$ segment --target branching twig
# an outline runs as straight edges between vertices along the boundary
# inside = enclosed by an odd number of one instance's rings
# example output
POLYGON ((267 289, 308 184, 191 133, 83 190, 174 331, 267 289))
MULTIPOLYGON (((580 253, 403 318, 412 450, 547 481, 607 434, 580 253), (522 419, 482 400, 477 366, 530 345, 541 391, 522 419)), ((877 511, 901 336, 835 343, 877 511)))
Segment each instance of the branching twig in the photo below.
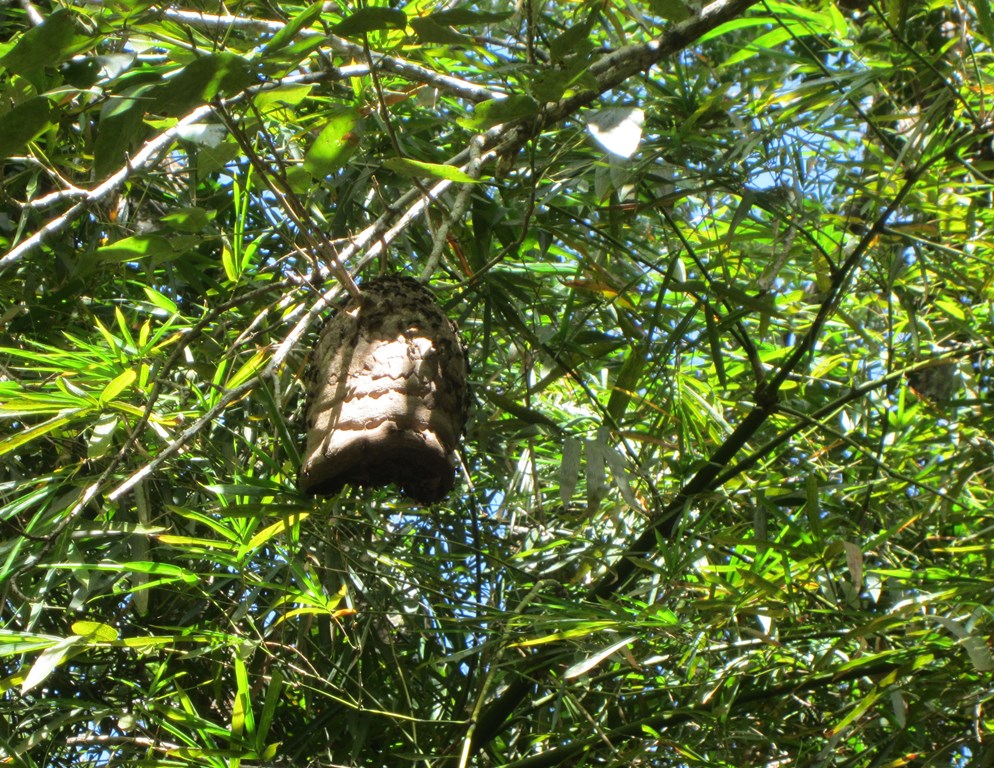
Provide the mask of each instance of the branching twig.
MULTIPOLYGON (((372 57, 376 67, 413 81, 426 84, 474 103, 496 98, 502 98, 503 94, 462 79, 437 72, 431 69, 397 57, 377 53, 372 57)), ((161 12, 165 18, 184 23, 212 27, 227 28, 232 27, 247 31, 275 34, 287 25, 281 21, 254 19, 231 15, 219 15, 166 8, 161 12)), ((358 61, 365 59, 363 46, 334 35, 327 35, 317 30, 304 29, 300 33, 302 38, 323 37, 332 51, 358 61)))
MULTIPOLYGON (((421 275, 422 282, 427 281, 437 268, 443 251, 447 243, 447 238, 450 228, 463 217, 468 209, 471 200, 474 184, 468 183, 462 185, 457 195, 449 213, 437 227, 433 236, 432 249, 421 275)), ((466 167, 466 174, 475 179, 479 179, 482 167, 481 152, 482 143, 479 136, 474 136, 470 143, 470 160, 466 167)))
POLYGON ((101 202, 113 194, 138 172, 152 167, 186 127, 197 122, 210 114, 212 108, 206 105, 196 109, 180 120, 173 126, 147 142, 141 149, 127 164, 95 188, 84 193, 81 200, 63 214, 47 223, 0 258, 0 273, 18 262, 41 245, 45 238, 60 234, 78 218, 85 214, 89 207, 101 202))

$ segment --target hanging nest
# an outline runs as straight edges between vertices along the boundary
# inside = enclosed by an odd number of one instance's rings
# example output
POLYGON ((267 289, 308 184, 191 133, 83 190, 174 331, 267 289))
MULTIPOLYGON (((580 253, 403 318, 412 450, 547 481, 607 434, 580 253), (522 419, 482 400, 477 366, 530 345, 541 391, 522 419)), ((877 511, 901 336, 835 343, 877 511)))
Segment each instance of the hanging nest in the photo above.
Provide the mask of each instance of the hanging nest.
POLYGON ((336 495, 345 485, 378 486, 397 484, 404 494, 425 505, 442 500, 454 485, 453 455, 465 427, 467 402, 467 362, 456 330, 429 290, 409 277, 384 277, 363 284, 360 299, 352 301, 326 325, 314 349, 306 410, 307 440, 299 487, 307 494, 336 495))

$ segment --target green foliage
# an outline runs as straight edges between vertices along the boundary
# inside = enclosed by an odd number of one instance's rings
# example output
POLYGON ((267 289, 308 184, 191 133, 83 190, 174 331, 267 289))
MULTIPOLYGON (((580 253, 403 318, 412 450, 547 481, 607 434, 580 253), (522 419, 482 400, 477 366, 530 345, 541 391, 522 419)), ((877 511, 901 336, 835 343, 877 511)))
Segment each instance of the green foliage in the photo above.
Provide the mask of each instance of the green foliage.
POLYGON ((992 583, 991 246, 994 227, 990 4, 730 1, 699 15, 687 3, 619 2, 565 4, 234 4, 221 16, 205 6, 123 2, 10 5, 0 17, 0 761, 23 766, 299 766, 960 765, 991 762, 992 583), (304 369, 321 320, 356 282, 387 272, 425 277, 462 331, 471 359, 474 406, 460 459, 458 488, 445 503, 421 509, 387 488, 313 500, 298 493, 304 369))

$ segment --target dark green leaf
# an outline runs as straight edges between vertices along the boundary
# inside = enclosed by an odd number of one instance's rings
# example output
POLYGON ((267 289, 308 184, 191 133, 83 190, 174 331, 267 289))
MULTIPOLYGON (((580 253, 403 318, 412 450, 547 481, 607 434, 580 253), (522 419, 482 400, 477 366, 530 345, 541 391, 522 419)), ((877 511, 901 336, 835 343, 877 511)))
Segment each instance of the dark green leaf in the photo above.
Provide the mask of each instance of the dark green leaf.
POLYGON ((50 15, 42 24, 27 31, 18 40, 14 47, 0 59, 0 65, 13 74, 18 74, 38 84, 45 69, 61 63, 80 44, 75 17, 68 9, 60 8, 50 15))
POLYGON ((274 105, 279 104, 290 106, 295 106, 301 103, 311 92, 314 86, 304 84, 283 86, 262 90, 254 97, 255 105, 261 112, 265 112, 274 105))
POLYGON ((455 31, 450 27, 441 24, 429 18, 420 18, 416 17, 411 19, 410 23, 421 44, 440 44, 463 45, 472 43, 472 38, 455 31))
POLYGON ((158 89, 154 103, 154 109, 157 113, 168 116, 181 116, 218 96, 229 96, 243 90, 255 81, 255 73, 251 64, 240 56, 228 53, 221 53, 201 57, 190 63, 158 89))
POLYGON ((682 21, 690 17, 690 11, 687 4, 684 0, 649 0, 650 6, 652 13, 667 21, 678 22, 682 21))
POLYGON ((148 97, 144 95, 154 86, 142 85, 127 90, 118 96, 111 97, 102 110, 94 146, 94 172, 97 178, 104 178, 117 170, 123 165, 128 154, 133 150, 145 133, 143 119, 150 102, 148 97))
POLYGON ((552 39, 549 44, 549 52, 554 61, 561 61, 570 56, 587 53, 594 47, 589 38, 593 19, 592 15, 586 22, 569 27, 566 31, 552 39))
POLYGON ((22 150, 27 143, 49 128, 56 113, 49 99, 42 97, 34 97, 16 106, 8 112, 0 116, 0 157, 8 157, 22 150))
POLYGON ((426 18, 440 25, 455 26, 482 26, 502 21, 509 18, 514 14, 510 11, 502 12, 483 12, 475 11, 464 8, 454 8, 430 14, 426 18))
POLYGON ((213 217, 215 212, 198 207, 186 207, 176 209, 161 218, 160 221, 172 229, 185 232, 200 232, 204 230, 213 217))
POLYGON ((382 7, 367 7, 358 10, 333 27, 333 32, 337 35, 344 37, 356 36, 361 37, 367 33, 376 31, 392 29, 399 30, 407 29, 407 16, 403 11, 382 7))

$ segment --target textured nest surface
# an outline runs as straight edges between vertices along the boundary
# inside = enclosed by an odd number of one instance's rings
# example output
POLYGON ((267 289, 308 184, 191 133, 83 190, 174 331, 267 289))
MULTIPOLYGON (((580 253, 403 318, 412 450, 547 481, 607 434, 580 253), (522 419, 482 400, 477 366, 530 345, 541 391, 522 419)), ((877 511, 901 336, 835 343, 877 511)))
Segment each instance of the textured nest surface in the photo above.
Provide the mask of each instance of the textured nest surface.
POLYGON ((384 277, 363 285, 361 299, 350 303, 326 325, 315 348, 307 404, 307 440, 300 478, 301 489, 310 494, 337 494, 345 485, 378 486, 397 484, 406 495, 424 504, 438 501, 451 491, 455 479, 452 458, 465 426, 467 399, 467 372, 465 356, 455 328, 427 289, 409 277, 384 277))

